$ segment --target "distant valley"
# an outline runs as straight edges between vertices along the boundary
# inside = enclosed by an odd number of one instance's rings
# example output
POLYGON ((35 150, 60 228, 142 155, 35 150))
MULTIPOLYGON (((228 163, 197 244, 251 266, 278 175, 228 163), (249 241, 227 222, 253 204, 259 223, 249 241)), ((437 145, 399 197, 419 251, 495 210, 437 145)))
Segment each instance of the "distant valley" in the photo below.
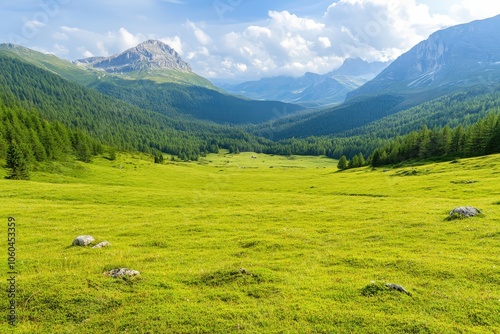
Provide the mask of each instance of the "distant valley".
POLYGON ((234 85, 220 83, 220 87, 231 93, 258 100, 276 100, 290 103, 294 103, 314 108, 343 103, 348 93, 361 86, 372 79, 390 64, 389 63, 375 62, 369 63, 357 58, 355 59, 347 59, 341 67, 326 74, 321 75, 312 73, 307 73, 300 77, 281 76, 270 78, 264 78, 257 81, 252 81, 234 85))

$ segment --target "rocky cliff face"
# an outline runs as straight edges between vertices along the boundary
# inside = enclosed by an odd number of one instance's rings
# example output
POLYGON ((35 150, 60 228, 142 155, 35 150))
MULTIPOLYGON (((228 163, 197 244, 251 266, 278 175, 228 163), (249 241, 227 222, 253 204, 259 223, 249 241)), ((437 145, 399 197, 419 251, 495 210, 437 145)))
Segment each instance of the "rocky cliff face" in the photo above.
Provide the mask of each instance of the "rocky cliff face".
POLYGON ((462 88, 479 84, 490 84, 499 82, 498 77, 500 70, 500 36, 497 32, 500 28, 500 15, 492 18, 460 25, 445 29, 432 34, 428 39, 420 43, 394 61, 391 65, 372 80, 347 96, 351 98, 364 95, 377 95, 383 93, 412 93, 416 91, 434 90, 438 89, 444 93, 452 91, 458 88, 462 88))
POLYGON ((114 55, 110 57, 93 57, 79 60, 74 63, 81 64, 88 64, 95 68, 102 69, 110 73, 126 73, 139 71, 173 69, 188 72, 192 71, 188 63, 184 62, 178 53, 169 46, 159 41, 153 40, 149 40, 138 45, 119 54, 114 55))

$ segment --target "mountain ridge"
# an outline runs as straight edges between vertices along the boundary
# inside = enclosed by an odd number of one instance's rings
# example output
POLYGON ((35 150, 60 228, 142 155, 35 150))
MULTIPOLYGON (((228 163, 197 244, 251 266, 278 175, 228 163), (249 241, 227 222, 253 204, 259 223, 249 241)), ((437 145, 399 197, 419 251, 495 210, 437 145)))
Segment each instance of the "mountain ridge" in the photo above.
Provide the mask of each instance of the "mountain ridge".
POLYGON ((148 40, 124 51, 108 57, 93 57, 76 60, 74 63, 78 65, 90 65, 94 68, 103 70, 109 73, 128 73, 136 71, 161 70, 169 69, 170 70, 177 70, 187 72, 192 72, 190 65, 182 59, 182 57, 172 48, 168 45, 158 40, 148 40))
POLYGON ((389 64, 378 62, 369 63, 358 58, 356 59, 348 59, 337 69, 322 75, 314 73, 308 72, 299 77, 283 76, 269 77, 254 81, 249 81, 234 85, 219 85, 223 88, 231 93, 258 100, 277 100, 290 103, 295 103, 310 107, 322 107, 342 103, 349 92, 359 87, 374 77, 389 64))
POLYGON ((374 95, 388 93, 410 95, 427 93, 432 94, 450 93, 457 90, 480 84, 492 84, 500 82, 499 76, 500 72, 500 35, 491 32, 500 30, 500 15, 484 20, 478 20, 437 31, 402 55, 372 80, 347 95, 347 100, 366 95, 374 95))
MULTIPOLYGON (((174 113, 189 115, 202 120, 211 121, 224 124, 237 124, 258 123, 304 110, 301 106, 275 101, 254 101, 244 98, 240 98, 219 90, 211 84, 203 84, 207 79, 201 77, 192 72, 183 71, 172 69, 152 70, 153 74, 149 71, 142 71, 144 75, 124 75, 113 73, 109 74, 101 70, 96 70, 87 66, 79 66, 55 56, 45 54, 20 46, 9 44, 0 44, 0 55, 5 54, 60 76, 65 79, 135 105, 144 108, 167 115, 174 113), (164 75, 169 77, 164 80, 152 80, 151 75, 164 75), (182 81, 187 78, 194 78, 192 82, 182 81), (178 80, 171 80, 172 76, 180 76, 178 80)), ((103 58, 95 58, 91 61, 99 61, 103 58)))

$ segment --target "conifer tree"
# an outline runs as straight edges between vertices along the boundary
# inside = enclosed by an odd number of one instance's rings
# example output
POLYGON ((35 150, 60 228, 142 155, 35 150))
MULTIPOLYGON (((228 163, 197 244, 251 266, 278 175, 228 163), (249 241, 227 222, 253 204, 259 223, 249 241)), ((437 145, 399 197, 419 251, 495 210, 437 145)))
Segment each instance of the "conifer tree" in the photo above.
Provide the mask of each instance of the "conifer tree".
POLYGON ((361 167, 366 165, 366 161, 363 154, 360 152, 358 155, 358 161, 359 167, 361 167))
POLYGON ((116 152, 116 148, 115 147, 111 147, 109 151, 110 159, 112 161, 116 160, 117 156, 116 152))
POLYGON ((349 162, 348 164, 348 168, 355 168, 360 167, 359 162, 358 156, 354 156, 349 162))
POLYGON ((6 167, 10 169, 10 173, 8 178, 16 180, 29 180, 29 174, 28 161, 24 155, 22 150, 18 144, 13 140, 10 144, 7 153, 6 163, 6 167))
POLYGON ((339 170, 346 170, 348 167, 348 163, 347 159, 345 155, 343 155, 340 159, 337 166, 339 170))
POLYGON ((162 153, 161 152, 157 152, 154 156, 154 163, 157 164, 162 164, 164 161, 164 157, 162 153))

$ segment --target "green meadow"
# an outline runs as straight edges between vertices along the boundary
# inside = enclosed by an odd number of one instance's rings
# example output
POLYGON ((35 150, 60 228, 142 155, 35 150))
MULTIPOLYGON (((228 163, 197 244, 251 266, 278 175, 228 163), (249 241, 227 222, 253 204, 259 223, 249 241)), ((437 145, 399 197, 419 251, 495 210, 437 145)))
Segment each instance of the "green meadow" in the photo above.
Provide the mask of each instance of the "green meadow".
POLYGON ((13 328, 7 324, 5 314, 0 321, 0 333, 102 333, 500 333, 500 155, 403 168, 362 168, 338 172, 337 161, 316 157, 284 157, 247 153, 233 155, 224 152, 189 163, 167 161, 161 166, 145 155, 119 154, 115 162, 99 156, 87 164, 72 161, 47 165, 32 173, 30 182, 5 180, 6 170, 0 171, 0 215, 3 219, 1 301, 3 313, 7 308, 7 219, 11 214, 17 220, 17 326, 13 328), (450 209, 466 205, 480 208, 485 216, 446 221, 450 209), (71 247, 72 240, 79 235, 92 235, 97 242, 107 240, 112 246, 102 249, 71 247), (103 271, 122 267, 141 271, 141 276, 124 280, 104 276, 103 271), (403 285, 411 296, 384 287, 385 282, 403 285))

